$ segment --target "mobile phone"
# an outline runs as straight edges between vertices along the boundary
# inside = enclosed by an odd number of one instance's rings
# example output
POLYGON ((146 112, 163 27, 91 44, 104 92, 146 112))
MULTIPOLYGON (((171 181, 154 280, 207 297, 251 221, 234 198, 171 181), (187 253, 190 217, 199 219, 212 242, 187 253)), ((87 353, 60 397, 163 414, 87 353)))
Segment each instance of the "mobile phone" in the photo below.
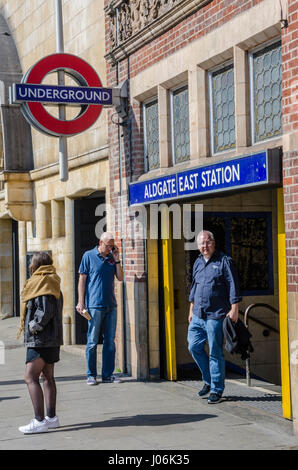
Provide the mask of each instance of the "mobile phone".
POLYGON ((114 247, 113 245, 112 252, 114 252, 116 248, 115 249, 115 245, 114 247))

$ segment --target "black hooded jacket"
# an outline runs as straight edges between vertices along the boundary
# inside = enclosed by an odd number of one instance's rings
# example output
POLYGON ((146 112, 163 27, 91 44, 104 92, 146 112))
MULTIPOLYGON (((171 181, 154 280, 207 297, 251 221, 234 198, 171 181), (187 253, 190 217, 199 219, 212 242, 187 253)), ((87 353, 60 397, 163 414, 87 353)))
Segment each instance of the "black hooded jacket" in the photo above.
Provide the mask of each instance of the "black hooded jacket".
POLYGON ((241 359, 245 360, 249 357, 251 352, 253 352, 253 347, 250 341, 250 339, 252 336, 248 329, 240 319, 235 323, 229 318, 231 317, 226 317, 223 322, 223 330, 225 341, 226 341, 225 348, 229 353, 241 354, 241 359))
POLYGON ((60 346, 63 342, 62 316, 63 302, 63 297, 61 292, 60 298, 56 299, 54 295, 45 295, 39 296, 28 301, 26 307, 26 315, 24 333, 24 342, 27 347, 55 347, 60 346))

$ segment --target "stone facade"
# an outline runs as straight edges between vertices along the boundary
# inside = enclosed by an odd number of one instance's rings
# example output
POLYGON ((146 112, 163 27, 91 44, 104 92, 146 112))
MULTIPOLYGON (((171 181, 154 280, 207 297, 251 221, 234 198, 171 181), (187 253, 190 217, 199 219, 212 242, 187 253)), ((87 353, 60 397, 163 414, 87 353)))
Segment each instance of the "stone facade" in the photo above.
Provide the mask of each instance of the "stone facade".
POLYGON ((188 0, 156 0, 152 1, 144 0, 126 0, 118 1, 117 0, 109 3, 105 8, 108 20, 108 32, 109 38, 107 59, 112 63, 142 47, 147 42, 151 42, 153 38, 158 36, 163 32, 169 29, 202 6, 210 2, 210 0, 202 0, 198 1, 188 0))
MULTIPOLYGON (((75 343, 75 278, 74 253, 75 240, 73 204, 77 199, 84 198, 98 191, 108 199, 107 189, 108 185, 108 116, 107 111, 103 110, 97 122, 83 134, 68 139, 68 156, 69 178, 65 183, 59 180, 59 152, 58 139, 48 137, 34 130, 30 136, 33 159, 33 167, 21 172, 15 167, 1 173, 0 178, 3 189, 0 193, 0 221, 3 226, 3 237, 11 225, 11 217, 18 221, 19 233, 19 277, 21 290, 26 279, 26 254, 40 250, 51 250, 54 262, 62 279, 62 289, 64 296, 64 315, 71 326, 71 342, 75 343)), ((25 73, 30 67, 43 57, 56 52, 55 5, 46 0, 32 2, 13 0, 0 0, 0 13, 6 25, 7 33, 17 52, 21 74, 25 73)), ((78 55, 91 64, 105 85, 106 69, 104 57, 104 21, 103 2, 99 0, 88 0, 84 2, 65 0, 62 4, 64 24, 64 47, 66 52, 78 55)), ((1 297, 1 313, 13 314, 12 295, 12 274, 8 269, 8 247, 3 246, 1 257, 0 281, 1 297), (7 297, 1 296, 5 288, 7 297), (10 289, 6 289, 9 282, 10 289)), ((26 152, 23 139, 16 130, 16 124, 27 121, 20 114, 15 123, 10 123, 10 131, 14 133, 16 150, 26 152)), ((8 161, 12 161, 13 149, 3 148, 3 141, 0 137, 0 168, 3 164, 4 152, 8 161)), ((56 83, 55 78, 48 76, 49 83, 56 83)), ((75 115, 67 113, 67 118, 71 119, 75 115)), ((9 96, 6 87, 4 96, 9 96)), ((67 79, 68 85, 73 83, 67 79)), ((3 39, 0 35, 0 45, 3 39)))
POLYGON ((0 221, 0 277, 1 280, 0 285, 0 312, 2 316, 10 316, 12 311, 13 297, 13 285, 12 262, 12 249, 11 242, 12 224, 11 219, 7 218, 2 218, 0 221))

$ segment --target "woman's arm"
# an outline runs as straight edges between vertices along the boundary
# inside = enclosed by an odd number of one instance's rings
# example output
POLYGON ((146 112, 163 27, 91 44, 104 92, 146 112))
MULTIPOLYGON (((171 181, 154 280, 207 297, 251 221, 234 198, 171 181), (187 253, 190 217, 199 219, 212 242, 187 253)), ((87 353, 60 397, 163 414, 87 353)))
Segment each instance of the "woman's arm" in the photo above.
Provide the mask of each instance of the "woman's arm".
POLYGON ((34 299, 34 302, 36 309, 34 313, 34 318, 29 323, 29 328, 32 333, 39 332, 37 331, 42 331, 49 321, 53 318, 56 313, 57 309, 57 303, 56 298, 52 295, 42 295, 44 296, 39 296, 34 299))

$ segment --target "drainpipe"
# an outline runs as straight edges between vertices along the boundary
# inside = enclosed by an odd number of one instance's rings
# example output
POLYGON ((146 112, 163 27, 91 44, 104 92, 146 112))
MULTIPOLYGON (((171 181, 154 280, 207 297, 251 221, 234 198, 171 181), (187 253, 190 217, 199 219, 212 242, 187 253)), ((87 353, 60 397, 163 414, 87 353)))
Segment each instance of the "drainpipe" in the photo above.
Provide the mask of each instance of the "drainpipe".
MULTIPOLYGON (((129 164, 129 182, 132 182, 133 169, 132 158, 132 120, 128 117, 126 122, 128 137, 128 142, 129 164)), ((147 301, 146 306, 147 304, 147 359, 149 356, 149 320, 148 297, 148 276, 146 277, 147 297, 147 301)), ((143 241, 144 265, 144 270, 148 275, 147 245, 147 240, 145 237, 143 241)), ((128 82, 130 79, 130 66, 129 57, 127 57, 127 76, 128 82)), ((147 372, 146 374, 149 378, 149 359, 148 358, 147 364, 147 372)), ((147 232, 146 235, 147 237, 147 232)))
POLYGON ((126 339, 127 341, 126 326, 126 267, 125 269, 126 263, 126 256, 125 258, 126 251, 126 247, 124 233, 125 221, 125 217, 123 205, 123 185, 122 180, 123 176, 122 167, 122 160, 121 129, 118 125, 118 138, 119 148, 120 186, 120 202, 121 224, 121 240, 122 254, 123 274, 124 276, 122 285, 123 321, 123 331, 124 353, 124 373, 127 373, 127 346, 126 339))
MULTIPOLYGON (((123 177, 122 162, 123 158, 122 153, 122 137, 121 132, 122 132, 120 124, 118 124, 118 134, 119 156, 119 165, 120 187, 120 207, 121 241, 122 254, 123 274, 124 276, 122 284, 122 301, 123 323, 123 346, 124 364, 124 368, 123 372, 127 374, 127 345, 126 322, 126 269, 125 267, 126 263, 125 252, 126 254, 126 249, 124 233, 125 221, 125 216, 123 206, 123 183, 122 179, 123 177)), ((117 85, 119 85, 120 69, 120 63, 121 62, 117 61, 116 66, 117 85)), ((118 19, 117 24, 118 26, 118 19)))

